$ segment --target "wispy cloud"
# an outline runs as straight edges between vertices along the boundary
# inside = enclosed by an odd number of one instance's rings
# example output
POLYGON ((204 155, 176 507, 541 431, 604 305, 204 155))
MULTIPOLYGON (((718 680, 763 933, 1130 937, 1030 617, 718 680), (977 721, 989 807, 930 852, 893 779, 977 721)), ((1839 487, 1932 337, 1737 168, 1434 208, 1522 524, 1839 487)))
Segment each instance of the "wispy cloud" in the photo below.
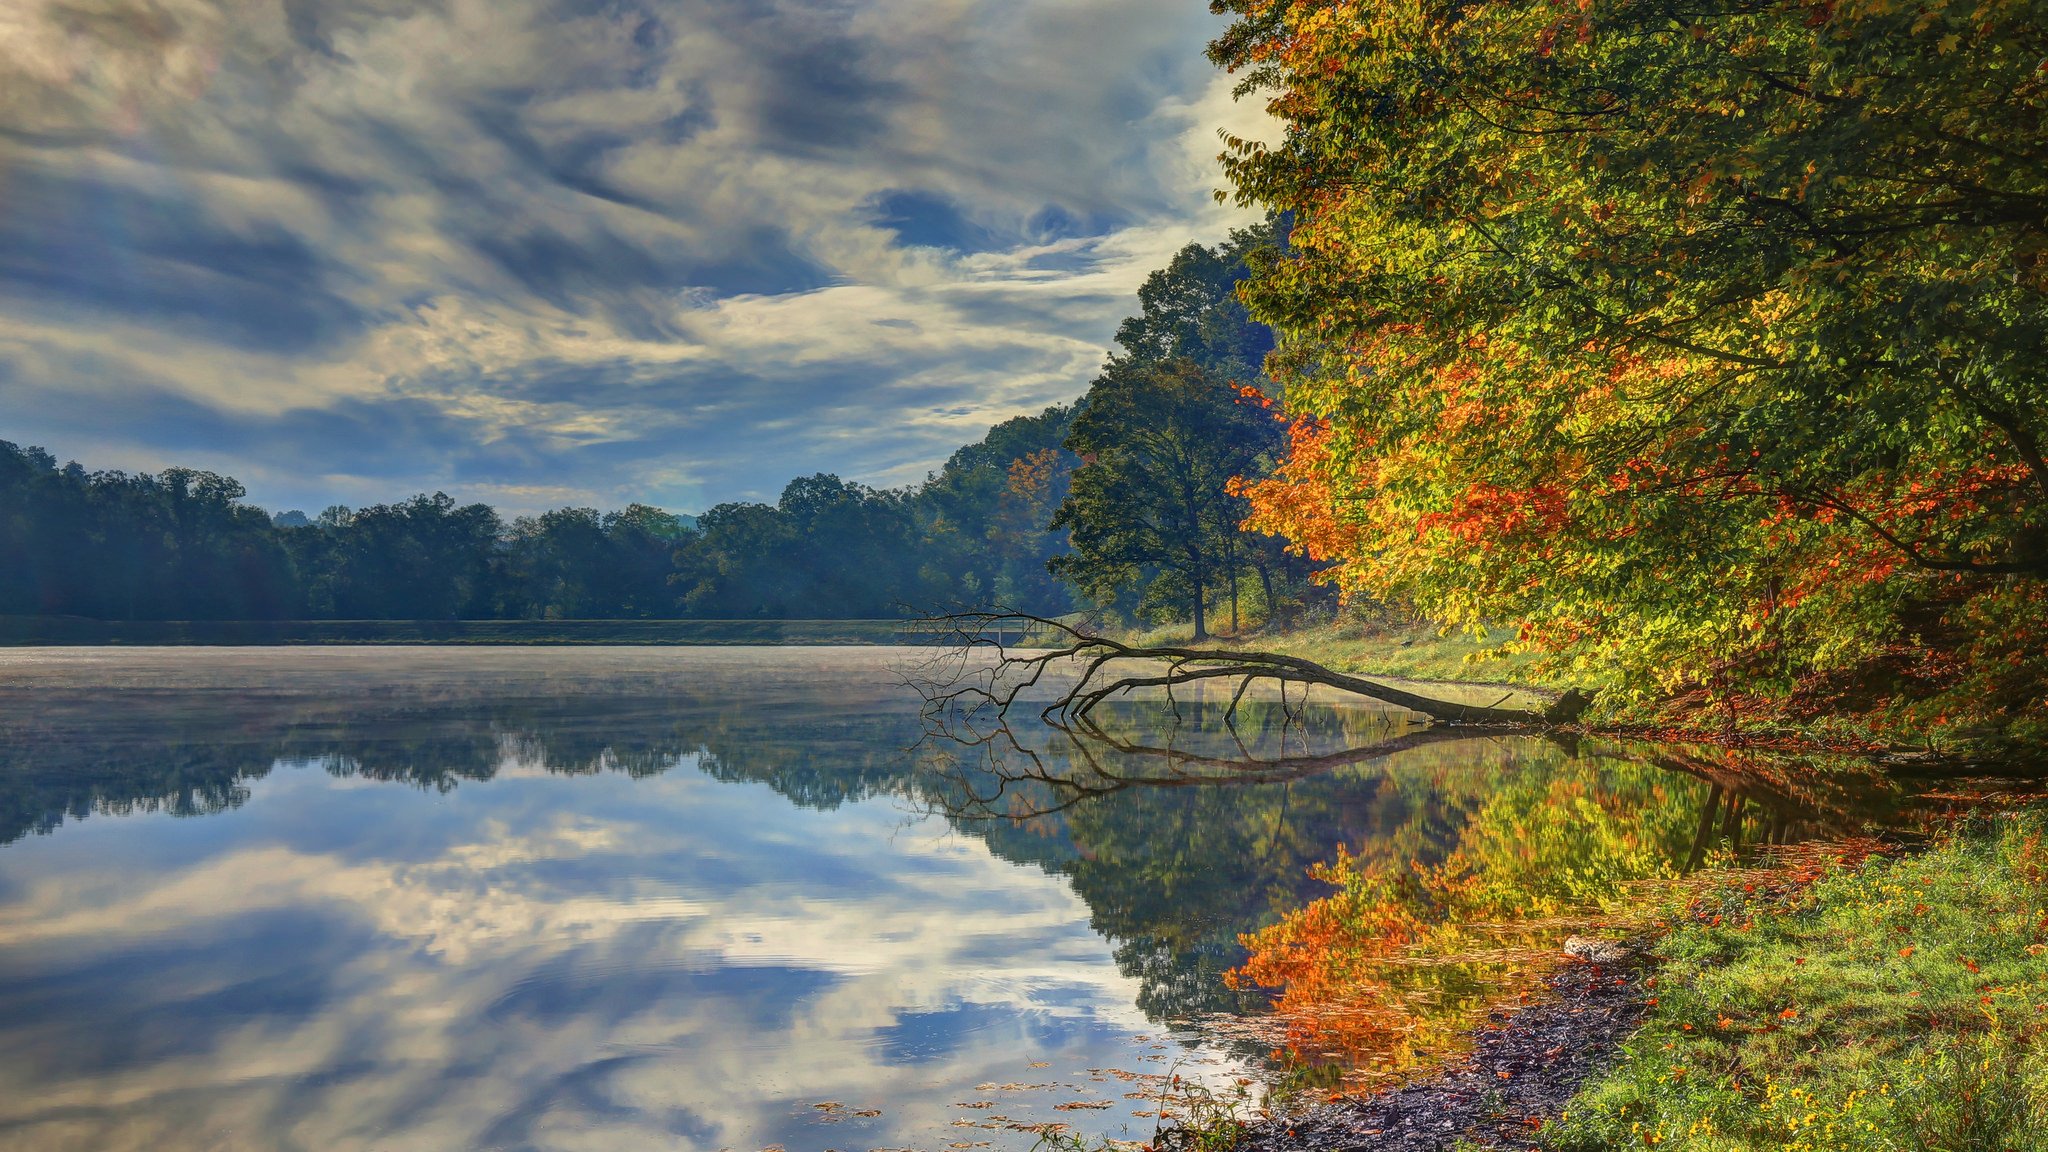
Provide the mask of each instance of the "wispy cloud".
POLYGON ((1241 217, 1212 203, 1217 126, 1251 121, 1199 54, 1215 22, 1194 0, 646 0, 439 0, 26 0, 0 18, 0 436, 121 467, 187 462, 236 472, 268 503, 366 502, 434 486, 512 506, 647 499, 679 507, 771 493, 790 475, 824 469, 880 483, 909 482, 991 421, 1073 395, 1085 384, 1141 276, 1190 239, 1214 239, 1241 217))

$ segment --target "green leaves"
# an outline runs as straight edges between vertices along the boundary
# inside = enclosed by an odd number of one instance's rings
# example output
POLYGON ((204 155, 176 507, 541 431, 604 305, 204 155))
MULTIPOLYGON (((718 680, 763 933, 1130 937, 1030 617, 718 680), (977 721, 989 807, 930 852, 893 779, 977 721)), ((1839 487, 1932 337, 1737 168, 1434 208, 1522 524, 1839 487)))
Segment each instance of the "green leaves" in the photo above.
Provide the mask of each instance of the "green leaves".
POLYGON ((1290 414, 1316 426, 1317 457, 1265 491, 1260 520, 1351 540, 1328 574, 1353 591, 1410 598, 1447 621, 1514 620, 1560 651, 1597 654, 1636 690, 1798 677, 1931 632, 1958 639, 1947 610, 1999 580, 2048 578, 2048 571, 2048 181, 2048 87, 2033 71, 2048 49, 2044 0, 1963 0, 1930 10, 1873 0, 1825 9, 1747 1, 1678 11, 1619 0, 1465 6, 1244 0, 1219 5, 1240 18, 1211 55, 1251 76, 1289 129, 1274 147, 1234 147, 1224 160, 1241 201, 1295 214, 1292 247, 1241 289, 1254 317, 1275 325, 1290 414), (1540 499, 1560 512, 1534 520, 1485 513, 1540 499))
POLYGON ((1198 635, 1204 634, 1206 595, 1230 577, 1247 504, 1227 490, 1232 478, 1253 472, 1277 442, 1278 427, 1262 407, 1246 404, 1228 381, 1184 358, 1157 365, 1115 364, 1093 385, 1066 445, 1088 462, 1074 473, 1070 493, 1055 516, 1052 527, 1070 530, 1074 552, 1054 561, 1054 572, 1102 595, 1143 584, 1196 619, 1198 635))
POLYGON ((1051 524, 1070 533, 1073 552, 1053 560, 1052 571, 1104 604, 1136 596, 1135 608, 1194 618, 1197 636, 1205 636, 1208 600, 1243 574, 1258 574, 1272 612, 1275 579, 1298 567, 1268 540, 1240 528, 1251 508, 1231 482, 1264 474, 1281 449, 1283 429, 1262 390, 1260 363, 1273 344, 1270 329, 1249 319, 1234 290, 1251 266, 1274 267, 1279 238, 1272 223, 1238 233, 1217 250, 1190 244, 1139 290, 1141 313, 1120 325, 1119 347, 1082 402, 1065 447, 1083 460, 1051 524))

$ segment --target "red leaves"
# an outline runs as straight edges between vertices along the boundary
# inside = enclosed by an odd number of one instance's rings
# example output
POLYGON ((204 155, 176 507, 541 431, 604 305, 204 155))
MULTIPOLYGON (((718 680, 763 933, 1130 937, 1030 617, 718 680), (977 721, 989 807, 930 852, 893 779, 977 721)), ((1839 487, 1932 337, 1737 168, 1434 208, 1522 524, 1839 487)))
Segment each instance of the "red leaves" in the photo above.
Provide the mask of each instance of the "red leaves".
POLYGON ((1541 484, 1522 490, 1505 489, 1481 482, 1468 488, 1447 514, 1427 514, 1418 519, 1415 530, 1418 537, 1443 529, 1460 541, 1486 548, 1525 530, 1547 535, 1560 531, 1568 521, 1565 493, 1557 485, 1541 484))
POLYGON ((1359 543, 1359 531, 1339 511, 1339 490, 1335 482, 1340 472, 1331 449, 1331 427, 1324 421, 1296 420, 1289 426, 1290 453, 1272 475, 1257 481, 1234 478, 1227 488, 1250 501, 1254 510, 1243 526, 1247 529, 1286 537, 1296 550, 1319 562, 1352 555, 1359 543))
MULTIPOLYGON (((1269 411, 1274 408, 1274 401, 1256 386, 1245 384, 1232 386, 1238 403, 1257 407, 1269 411)), ((1276 419, 1285 419, 1284 415, 1276 414, 1276 419)))

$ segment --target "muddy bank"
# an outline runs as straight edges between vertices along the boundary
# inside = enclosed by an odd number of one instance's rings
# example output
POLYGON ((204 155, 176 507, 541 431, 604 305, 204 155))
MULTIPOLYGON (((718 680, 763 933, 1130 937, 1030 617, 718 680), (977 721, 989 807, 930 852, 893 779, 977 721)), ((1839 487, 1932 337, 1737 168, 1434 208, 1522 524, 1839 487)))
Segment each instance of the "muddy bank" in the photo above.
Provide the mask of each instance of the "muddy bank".
POLYGON ((1614 965, 1574 961, 1546 980, 1549 994, 1528 1008, 1495 1014, 1492 1023, 1475 1034, 1475 1049, 1465 1061, 1414 1083, 1361 1100, 1322 1105, 1254 1126, 1237 1146, 1237 1152, 1327 1152, 1348 1148, 1375 1152, 1438 1152, 1463 1139, 1488 1148, 1519 1149, 1532 1147, 1539 1127, 1558 1115, 1581 1084, 1610 1063, 1618 1043, 1632 1031, 1646 1008, 1644 982, 1654 970, 1643 964, 1614 965))

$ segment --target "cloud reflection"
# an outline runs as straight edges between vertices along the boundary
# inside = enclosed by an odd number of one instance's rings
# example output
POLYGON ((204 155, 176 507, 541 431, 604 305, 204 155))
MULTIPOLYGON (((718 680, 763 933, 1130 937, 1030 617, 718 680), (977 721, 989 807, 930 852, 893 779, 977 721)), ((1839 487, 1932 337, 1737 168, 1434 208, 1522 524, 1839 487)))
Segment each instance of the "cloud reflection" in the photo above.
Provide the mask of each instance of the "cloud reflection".
POLYGON ((1118 1063, 1144 1067, 1136 983, 1120 974, 1080 900, 1058 879, 996 859, 984 845, 876 799, 825 813, 792 807, 762 784, 723 784, 689 770, 644 780, 523 776, 513 765, 492 784, 428 798, 397 788, 335 791, 325 773, 286 771, 265 776, 247 808, 205 821, 98 821, 9 847, 5 863, 16 894, 0 911, 0 952, 8 969, 75 989, 69 998, 14 980, 0 1020, 0 1148, 647 1148, 936 1146, 983 1114, 954 1107, 976 1083, 1065 1082, 1060 1092, 998 1094, 1010 1119, 1072 1119, 1049 1106, 1085 1091, 1130 1103, 1076 1072, 1118 1063), (375 827, 369 850, 309 851, 298 840, 314 819, 375 827), (824 1123, 812 1103, 882 1108, 881 1116, 824 1123))

